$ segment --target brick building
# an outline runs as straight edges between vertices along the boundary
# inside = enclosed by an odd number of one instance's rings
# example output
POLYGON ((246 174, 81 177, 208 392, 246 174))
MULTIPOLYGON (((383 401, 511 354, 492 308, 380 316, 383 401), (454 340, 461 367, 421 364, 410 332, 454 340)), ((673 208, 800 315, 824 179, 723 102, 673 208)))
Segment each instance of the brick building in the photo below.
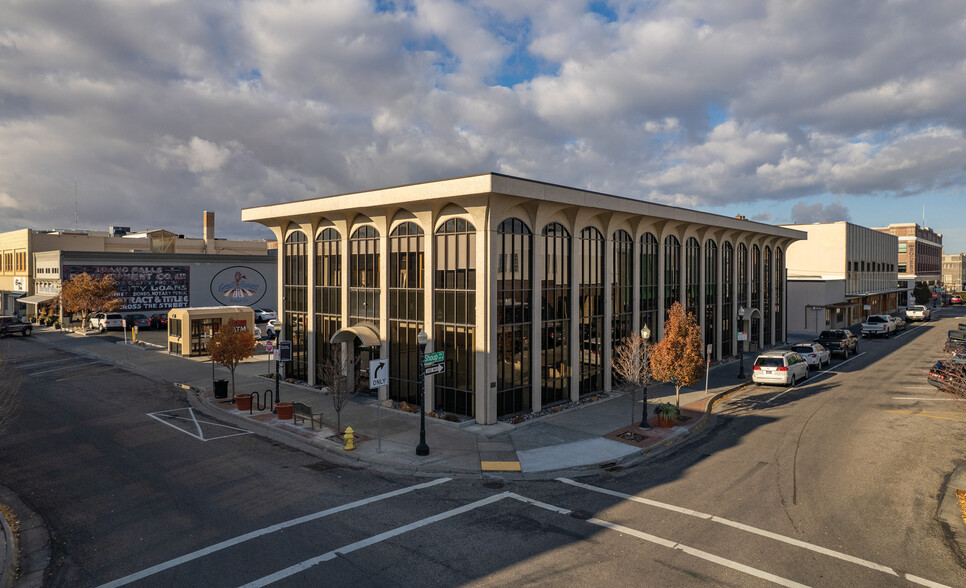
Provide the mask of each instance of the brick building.
POLYGON ((873 229, 898 237, 898 266, 897 271, 900 288, 906 290, 908 294, 907 304, 912 304, 912 291, 917 282, 924 282, 932 288, 942 282, 942 235, 927 227, 922 227, 916 223, 894 223, 886 227, 878 227, 873 229))

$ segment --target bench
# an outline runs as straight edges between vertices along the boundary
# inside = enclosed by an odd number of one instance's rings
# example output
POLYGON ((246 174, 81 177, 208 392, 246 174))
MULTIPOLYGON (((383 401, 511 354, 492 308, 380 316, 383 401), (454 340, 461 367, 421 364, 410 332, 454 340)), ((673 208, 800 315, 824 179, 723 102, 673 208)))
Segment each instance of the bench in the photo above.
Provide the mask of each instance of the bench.
POLYGON ((310 422, 312 428, 314 431, 316 422, 317 420, 320 428, 322 427, 322 420, 321 422, 322 413, 312 413, 312 406, 299 402, 293 402, 293 420, 294 424, 299 424, 299 419, 305 420, 307 418, 310 422))

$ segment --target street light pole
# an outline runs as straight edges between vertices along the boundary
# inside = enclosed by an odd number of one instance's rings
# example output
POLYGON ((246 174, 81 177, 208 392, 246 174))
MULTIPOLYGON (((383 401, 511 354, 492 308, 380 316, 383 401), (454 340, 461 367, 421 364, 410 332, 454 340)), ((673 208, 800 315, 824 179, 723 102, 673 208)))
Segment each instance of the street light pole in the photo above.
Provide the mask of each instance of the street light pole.
POLYGON ((643 386, 643 411, 642 420, 639 429, 649 429, 650 427, 647 421, 648 403, 647 393, 648 389, 648 382, 650 375, 648 368, 647 357, 647 342, 651 333, 646 324, 641 330, 641 336, 643 343, 643 361, 642 372, 645 376, 643 386))
MULTIPOLYGON (((744 341, 738 341, 739 353, 739 371, 737 377, 739 379, 745 379, 746 377, 744 369, 744 341)), ((743 319, 746 311, 743 307, 739 307, 738 312, 739 334, 743 326, 743 319)))
POLYGON ((425 439, 425 367, 424 363, 425 357, 425 350, 428 339, 428 335, 421 329, 417 335, 418 351, 419 387, 418 385, 420 408, 420 432, 419 443, 416 448, 416 456, 425 456, 429 455, 430 451, 425 439))

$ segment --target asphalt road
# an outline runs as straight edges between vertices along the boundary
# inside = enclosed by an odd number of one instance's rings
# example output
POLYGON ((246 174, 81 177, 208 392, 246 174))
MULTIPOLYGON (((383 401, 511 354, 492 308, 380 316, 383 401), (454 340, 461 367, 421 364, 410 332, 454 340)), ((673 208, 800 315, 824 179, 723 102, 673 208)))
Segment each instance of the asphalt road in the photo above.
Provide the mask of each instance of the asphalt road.
POLYGON ((54 540, 49 586, 135 585, 140 586, 342 586, 480 585, 859 586, 966 585, 966 568, 936 518, 937 496, 959 460, 966 431, 964 410, 925 382, 925 373, 939 354, 949 319, 915 326, 892 340, 861 340, 861 355, 847 361, 835 359, 828 373, 815 373, 797 388, 751 387, 720 405, 713 423, 669 454, 634 469, 540 482, 411 478, 346 468, 220 423, 189 410, 183 392, 79 355, 92 340, 80 340, 75 353, 53 349, 37 339, 5 338, 0 345, 27 376, 21 418, 0 440, 0 482, 12 489, 45 518, 54 540))

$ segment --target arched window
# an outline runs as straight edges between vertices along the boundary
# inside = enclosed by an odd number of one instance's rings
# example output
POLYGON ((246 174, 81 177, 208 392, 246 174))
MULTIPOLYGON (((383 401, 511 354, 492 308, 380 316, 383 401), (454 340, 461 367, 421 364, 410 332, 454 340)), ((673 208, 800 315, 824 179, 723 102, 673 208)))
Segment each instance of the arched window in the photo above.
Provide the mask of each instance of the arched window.
POLYGON ((722 318, 721 323, 722 327, 722 358, 727 358, 737 353, 734 346, 735 338, 736 310, 735 305, 734 248, 730 242, 724 242, 722 246, 722 318))
POLYGON ((436 231, 434 251, 434 296, 435 326, 434 351, 444 351, 445 371, 434 378, 435 409, 475 417, 475 360, 476 290, 476 231, 473 225, 462 219, 449 219, 436 231))
POLYGON ((685 260, 685 308, 686 312, 694 316, 696 323, 698 320, 698 309, 700 289, 700 260, 701 248, 697 238, 691 237, 686 241, 685 260))
POLYGON ((551 223, 544 228, 542 234, 544 241, 544 272, 542 277, 541 310, 541 338, 542 380, 541 403, 546 405, 570 399, 571 340, 570 333, 571 324, 572 242, 571 233, 560 223, 551 223))
POLYGON ((709 239, 705 244, 705 300, 704 313, 705 325, 704 342, 706 346, 715 344, 717 324, 717 279, 718 249, 716 243, 709 239))
POLYGON ((772 297, 772 249, 768 246, 764 247, 763 267, 764 271, 763 284, 763 326, 764 332, 763 339, 765 345, 772 345, 772 306, 773 302, 772 297))
POLYGON ((349 244, 349 324, 353 325, 362 322, 370 322, 378 325, 380 300, 379 265, 379 233, 374 227, 366 225, 355 230, 350 237, 349 244))
POLYGON ((783 313, 783 300, 785 281, 785 264, 783 250, 781 247, 776 247, 776 284, 774 308, 775 308, 775 319, 776 341, 785 341, 785 325, 783 313))
POLYGON ((612 277, 612 348, 618 346, 627 337, 632 334, 633 322, 633 241, 629 233, 623 230, 619 230, 614 233, 612 277))
POLYGON ((675 302, 680 302, 681 270, 681 248, 679 240, 674 235, 669 235, 665 238, 664 245, 665 272, 664 311, 665 318, 675 302))
POLYGON ((640 317, 641 327, 647 326, 651 333, 650 338, 652 342, 660 339, 661 333, 657 333, 658 291, 658 241, 652 233, 645 233, 641 238, 640 267, 640 317))
POLYGON ((531 408, 531 370, 530 335, 532 331, 532 259, 533 239, 531 230, 522 220, 513 218, 502 221, 497 229, 497 239, 496 246, 498 258, 497 276, 497 416, 527 411, 531 408))
POLYGON ((413 222, 405 222, 393 229, 388 240, 389 256, 388 278, 389 282, 389 386, 389 397, 394 400, 419 403, 418 390, 419 376, 417 335, 424 327, 424 316, 425 268, 424 264, 425 238, 423 230, 413 222))
MULTIPOLYGON (((737 250, 737 303, 739 308, 749 309, 749 303, 748 290, 749 286, 748 282, 749 278, 748 271, 748 251, 747 246, 743 243, 739 243, 737 250)), ((739 329, 744 327, 744 325, 739 325, 739 329)))
POLYGON ((284 299, 284 319, 282 332, 292 343, 292 362, 286 362, 286 377, 304 381, 307 380, 307 301, 308 287, 307 280, 308 239, 302 231, 294 231, 285 239, 284 250, 283 279, 284 299))
MULTIPOLYGON (((751 308, 761 310, 761 295, 762 291, 761 282, 761 274, 762 266, 761 249, 756 243, 752 248, 751 279, 751 308)), ((751 320, 751 332, 750 337, 754 350, 761 349, 761 320, 758 316, 751 320)))
POLYGON ((603 299, 604 267, 604 240, 600 231, 592 227, 587 227, 580 232, 581 255, 580 259, 582 271, 579 291, 580 313, 580 388, 578 392, 582 395, 603 390, 603 339, 604 317, 603 299))
POLYGON ((315 309, 316 357, 317 373, 321 373, 321 366, 332 353, 332 346, 329 342, 331 338, 341 327, 342 302, 341 297, 342 275, 341 236, 334 228, 325 228, 316 235, 315 309))

